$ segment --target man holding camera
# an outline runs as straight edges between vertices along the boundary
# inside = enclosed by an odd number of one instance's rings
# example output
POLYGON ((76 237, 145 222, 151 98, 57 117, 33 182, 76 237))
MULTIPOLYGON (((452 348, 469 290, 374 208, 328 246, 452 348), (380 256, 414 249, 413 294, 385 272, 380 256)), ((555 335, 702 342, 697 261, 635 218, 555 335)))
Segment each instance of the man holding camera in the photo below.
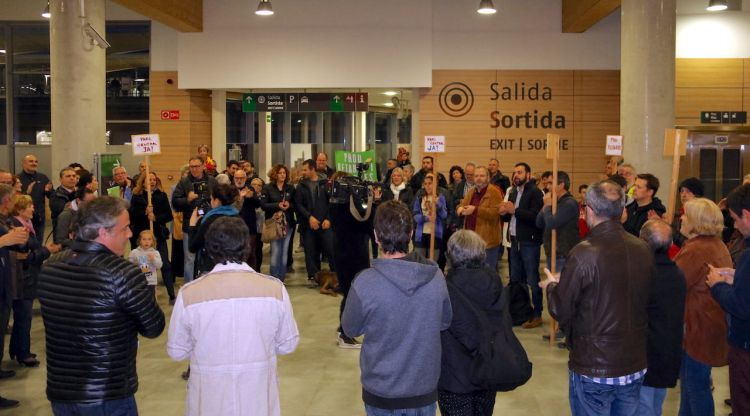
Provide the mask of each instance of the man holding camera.
MULTIPOLYGON (((172 206, 175 211, 181 211, 183 214, 183 218, 190 218, 195 207, 199 209, 203 208, 206 211, 210 210, 210 191, 216 184, 215 179, 205 173, 205 168, 203 160, 199 156, 194 156, 189 161, 189 171, 188 175, 180 180, 176 187, 172 196, 172 206)), ((184 279, 185 283, 192 281, 194 277, 194 271, 195 253, 189 252, 189 221, 183 221, 182 230, 184 234, 183 240, 184 262, 184 279)))

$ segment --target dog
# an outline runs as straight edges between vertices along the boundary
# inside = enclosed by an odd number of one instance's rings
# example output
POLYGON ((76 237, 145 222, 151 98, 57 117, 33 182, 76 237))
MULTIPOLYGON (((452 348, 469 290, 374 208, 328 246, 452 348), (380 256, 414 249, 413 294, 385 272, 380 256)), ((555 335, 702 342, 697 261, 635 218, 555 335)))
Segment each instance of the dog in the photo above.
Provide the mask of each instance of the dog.
POLYGON ((329 271, 320 271, 315 274, 314 278, 316 282, 320 288, 320 293, 336 297, 338 295, 337 291, 339 284, 336 273, 329 271))

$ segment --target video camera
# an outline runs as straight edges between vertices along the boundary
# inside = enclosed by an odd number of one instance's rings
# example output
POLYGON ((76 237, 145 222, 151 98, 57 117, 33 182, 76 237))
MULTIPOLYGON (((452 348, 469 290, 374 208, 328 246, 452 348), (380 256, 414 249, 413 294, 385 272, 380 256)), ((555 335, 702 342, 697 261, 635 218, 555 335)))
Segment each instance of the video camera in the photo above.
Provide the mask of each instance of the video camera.
POLYGON ((193 192, 197 194, 198 198, 195 202, 199 215, 203 215, 207 212, 211 210, 211 199, 210 195, 207 181, 193 182, 193 192))
POLYGON ((329 202, 332 204, 351 204, 361 216, 365 216, 369 216, 368 212, 373 199, 373 188, 378 188, 383 185, 378 182, 367 181, 363 179, 364 172, 370 168, 370 163, 358 163, 356 167, 358 173, 357 177, 351 176, 343 176, 334 181, 329 182, 328 186, 329 202))

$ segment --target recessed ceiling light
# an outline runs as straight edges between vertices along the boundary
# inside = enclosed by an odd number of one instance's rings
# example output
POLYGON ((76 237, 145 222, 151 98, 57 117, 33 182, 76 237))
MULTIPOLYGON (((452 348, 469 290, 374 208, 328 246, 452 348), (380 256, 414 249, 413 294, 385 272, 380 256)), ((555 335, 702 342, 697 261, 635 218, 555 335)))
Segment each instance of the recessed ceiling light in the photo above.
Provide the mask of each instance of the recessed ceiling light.
POLYGON ((710 0, 708 6, 705 10, 712 11, 723 11, 727 9, 728 8, 727 1, 725 0, 710 0))
POLYGON ((6 50, 4 49, 0 49, 0 54, 6 54, 6 50))
POLYGON ((383 106, 388 107, 392 107, 395 105, 391 102, 386 102, 388 103, 384 103, 383 106))
POLYGON ((384 95, 389 96, 394 96, 398 94, 398 92, 394 91, 387 91, 383 93, 384 95))
POLYGON ((486 15, 495 14, 497 11, 492 2, 492 0, 481 0, 477 13, 486 15))
POLYGON ((265 16, 269 16, 274 14, 270 0, 260 0, 258 7, 255 12, 256 15, 265 16))

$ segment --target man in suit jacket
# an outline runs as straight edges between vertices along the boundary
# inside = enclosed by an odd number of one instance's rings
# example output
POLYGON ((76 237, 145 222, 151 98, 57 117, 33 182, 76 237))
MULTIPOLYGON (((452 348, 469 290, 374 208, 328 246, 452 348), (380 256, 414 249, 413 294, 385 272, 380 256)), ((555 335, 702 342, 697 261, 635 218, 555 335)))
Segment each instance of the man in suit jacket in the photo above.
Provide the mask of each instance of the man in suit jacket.
POLYGON ((515 165, 513 176, 513 187, 508 201, 501 204, 500 213, 504 215, 503 220, 509 222, 509 232, 511 243, 509 257, 510 277, 511 281, 531 286, 532 301, 534 310, 533 317, 523 324, 524 328, 534 328, 542 325, 543 294, 539 284, 539 274, 540 246, 542 242, 542 230, 536 227, 536 218, 543 205, 543 194, 531 180, 531 169, 529 165, 523 162, 515 165))

